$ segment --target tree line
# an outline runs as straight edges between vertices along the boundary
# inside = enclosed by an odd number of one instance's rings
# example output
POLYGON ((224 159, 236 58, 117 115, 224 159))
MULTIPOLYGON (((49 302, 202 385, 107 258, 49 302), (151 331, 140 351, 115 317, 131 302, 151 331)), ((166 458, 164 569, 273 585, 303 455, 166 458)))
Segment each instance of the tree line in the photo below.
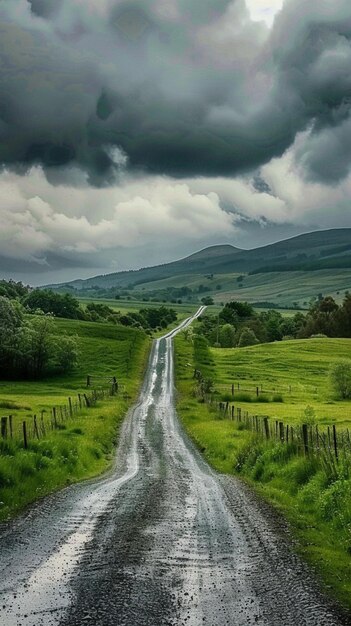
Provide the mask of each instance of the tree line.
POLYGON ((262 343, 319 336, 336 337, 351 337, 351 294, 347 293, 342 304, 338 305, 332 297, 328 296, 312 304, 306 315, 299 312, 290 317, 284 317, 279 311, 273 310, 258 312, 248 303, 235 301, 227 303, 217 315, 205 314, 199 318, 196 332, 206 337, 210 345, 226 348, 241 347, 262 343))
POLYGON ((24 315, 23 308, 17 300, 13 300, 0 295, 0 378, 40 378, 46 375, 66 372, 70 370, 76 365, 78 357, 78 347, 76 338, 62 335, 58 337, 55 333, 54 321, 48 316, 36 316, 30 317, 24 315))

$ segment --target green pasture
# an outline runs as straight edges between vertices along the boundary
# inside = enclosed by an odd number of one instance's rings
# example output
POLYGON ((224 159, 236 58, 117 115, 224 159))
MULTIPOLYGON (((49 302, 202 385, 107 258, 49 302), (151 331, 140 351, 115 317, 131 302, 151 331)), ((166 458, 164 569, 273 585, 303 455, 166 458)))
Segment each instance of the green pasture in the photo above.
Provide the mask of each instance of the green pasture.
MULTIPOLYGON (((250 275, 245 275, 241 288, 236 280, 235 274, 230 282, 223 281, 223 290, 214 296, 216 302, 226 302, 233 299, 251 302, 267 301, 282 306, 292 306, 295 302, 303 307, 307 307, 312 297, 316 298, 320 294, 333 296, 338 302, 342 302, 345 291, 351 288, 351 269, 340 269, 330 270, 326 269, 317 271, 275 272, 250 275)), ((220 276, 216 276, 214 280, 220 282, 220 276)))
POLYGON ((221 349, 211 348, 211 352, 216 368, 215 387, 224 396, 232 395, 232 382, 235 388, 233 402, 255 415, 266 415, 274 419, 278 418, 287 423, 292 424, 303 419, 304 411, 307 405, 314 407, 317 421, 323 424, 337 423, 343 426, 351 426, 351 403, 337 399, 329 379, 329 369, 339 359, 351 359, 351 339, 316 338, 312 339, 270 343, 238 349, 221 349), (256 397, 256 387, 259 387, 259 398, 256 397))
POLYGON ((180 322, 196 311, 197 307, 196 303, 187 303, 181 304, 166 302, 168 303, 158 302, 145 302, 141 300, 120 300, 104 298, 105 299, 91 298, 79 298, 81 305, 85 306, 90 303, 94 302, 95 303, 104 304, 116 311, 119 311, 124 314, 132 312, 137 312, 141 309, 158 308, 163 305, 174 309, 177 313, 179 322, 180 322))
POLYGON ((110 464, 119 426, 128 408, 136 397, 141 381, 151 339, 139 330, 107 324, 55 319, 57 335, 69 334, 77 337, 79 348, 79 365, 71 374, 38 381, 0 381, 0 415, 13 415, 14 439, 0 440, 0 520, 22 509, 25 505, 42 496, 69 483, 96 475, 106 470, 110 464), (29 430, 35 413, 38 417, 42 411, 47 424, 53 407, 66 404, 68 396, 75 400, 78 393, 86 393, 86 378, 88 374, 107 378, 97 381, 97 386, 107 386, 110 376, 116 376, 120 384, 118 396, 98 402, 95 408, 85 408, 77 415, 61 424, 59 430, 48 430, 38 441, 30 437, 28 450, 23 449, 22 422, 26 420, 29 430))
POLYGON ((178 412, 185 428, 209 463, 219 472, 238 475, 287 518, 293 533, 298 551, 313 567, 325 588, 326 593, 339 600, 346 608, 351 609, 351 470, 349 459, 341 458, 336 469, 337 475, 331 476, 323 465, 314 458, 297 456, 293 446, 271 440, 267 441, 246 428, 244 424, 224 418, 219 413, 215 405, 206 404, 199 395, 194 377, 194 368, 200 369, 206 377, 211 377, 220 397, 231 399, 228 388, 234 380, 244 387, 256 387, 256 383, 282 389, 283 402, 249 402, 237 404, 253 413, 279 417, 286 422, 301 419, 304 408, 309 404, 315 407, 317 421, 324 423, 336 421, 340 424, 350 425, 351 402, 340 402, 334 396, 328 381, 329 365, 338 358, 351 358, 351 339, 322 339, 285 342, 232 350, 212 349, 196 345, 190 333, 184 332, 175 339, 176 383, 178 394, 178 412), (291 395, 286 389, 292 384, 291 395))

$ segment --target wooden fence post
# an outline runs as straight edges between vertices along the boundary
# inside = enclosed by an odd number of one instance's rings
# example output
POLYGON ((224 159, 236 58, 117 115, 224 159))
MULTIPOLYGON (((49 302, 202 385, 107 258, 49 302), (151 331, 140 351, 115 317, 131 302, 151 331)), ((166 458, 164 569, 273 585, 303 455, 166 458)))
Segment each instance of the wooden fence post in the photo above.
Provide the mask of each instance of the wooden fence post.
POLYGON ((34 435, 36 436, 38 440, 40 439, 38 427, 37 422, 37 417, 35 414, 33 419, 34 431, 34 435))
POLYGON ((45 435, 46 437, 46 430, 43 416, 43 412, 41 412, 41 429, 44 437, 45 435))
POLYGON ((6 417, 1 417, 1 437, 4 439, 8 438, 7 437, 7 422, 8 418, 6 417))
POLYGON ((269 440, 270 436, 269 427, 268 418, 266 415, 263 420, 264 424, 264 428, 266 439, 269 440))
POLYGON ((69 406, 69 412, 71 418, 73 415, 72 401, 71 397, 68 398, 69 406))
POLYGON ((56 430, 57 426, 57 422, 56 407, 53 407, 52 411, 53 413, 54 427, 56 430))
POLYGON ((10 438, 13 439, 13 416, 11 415, 9 415, 9 424, 10 434, 10 438))
POLYGON ((90 402, 88 397, 85 393, 84 396, 84 397, 86 404, 87 408, 91 407, 90 406, 90 402))
POLYGON ((90 387, 91 383, 91 377, 89 374, 87 377, 87 387, 90 387))
POLYGON ((308 436, 308 426, 305 424, 303 424, 302 427, 302 431, 304 450, 305 454, 307 457, 309 453, 308 436))

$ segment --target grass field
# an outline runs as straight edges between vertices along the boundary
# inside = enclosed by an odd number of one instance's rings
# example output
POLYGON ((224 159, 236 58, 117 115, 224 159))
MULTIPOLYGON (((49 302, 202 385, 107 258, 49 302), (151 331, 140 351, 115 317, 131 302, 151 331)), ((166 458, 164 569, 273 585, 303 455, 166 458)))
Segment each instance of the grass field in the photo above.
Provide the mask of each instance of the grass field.
MULTIPOLYGON (((150 292, 169 288, 187 286, 195 291, 191 298, 199 302, 204 295, 212 296, 217 304, 233 300, 247 301, 251 303, 267 301, 281 307, 292 307, 296 301, 301 308, 308 308, 311 298, 316 298, 320 294, 333 296, 340 304, 346 290, 350 289, 351 283, 351 269, 328 269, 312 271, 276 272, 249 275, 245 275, 241 285, 237 280, 240 273, 235 272, 219 274, 196 273, 182 274, 138 285, 135 290, 148 296, 150 292), (205 293, 196 293, 201 284, 211 290, 205 293)), ((124 307, 134 307, 134 301, 123 301, 107 300, 106 303, 115 308, 124 307)), ((139 308, 149 304, 141 301, 139 308)), ((129 294, 133 299, 133 290, 129 294)), ((179 307, 189 306, 185 303, 179 307)))
MULTIPOLYGON (((316 298, 320 294, 333 296, 340 304, 343 299, 345 291, 349 289, 351 284, 351 269, 337 269, 335 270, 321 270, 310 272, 277 272, 257 274, 245 277, 240 289, 234 276, 231 282, 223 281, 223 290, 215 295, 215 302, 226 302, 233 299, 251 302, 268 301, 280 306, 292 306, 295 301, 302 307, 307 307, 312 297, 316 298)), ((219 280, 219 275, 215 280, 219 280)))
POLYGON ((335 476, 331 477, 325 469, 316 459, 297 456, 293 447, 272 440, 268 442, 236 422, 221 418, 215 407, 203 402, 196 393, 196 383, 193 377, 194 367, 201 370, 205 377, 212 377, 217 387, 223 392, 221 385, 237 380, 248 386, 259 382, 265 385, 287 387, 291 382, 293 391, 291 396, 283 393, 284 403, 242 403, 241 405, 254 414, 278 415, 286 422, 300 419, 304 407, 309 403, 315 407, 317 420, 321 422, 337 420, 341 424, 350 424, 351 403, 337 402, 327 382, 329 364, 337 357, 351 358, 351 340, 310 340, 263 345, 243 349, 229 350, 209 349, 200 342, 190 340, 187 333, 182 333, 175 341, 178 411, 186 429, 210 464, 220 472, 239 475, 287 518, 297 541, 298 550, 315 569, 329 593, 338 599, 351 610, 351 470, 349 461, 341 459, 335 476))
POLYGON ((159 307, 163 305, 169 308, 173 308, 177 313, 179 323, 197 310, 197 303, 188 303, 180 304, 157 302, 158 303, 150 302, 145 302, 141 300, 132 300, 100 299, 96 299, 80 298, 79 301, 84 306, 92 302, 97 303, 104 304, 116 311, 120 311, 122 313, 137 312, 141 309, 145 309, 159 307))
POLYGON ((108 468, 110 464, 119 426, 129 406, 135 398, 140 385, 150 343, 150 338, 140 331, 113 325, 57 319, 55 323, 58 334, 77 335, 79 347, 79 364, 72 374, 39 381, 13 382, 0 381, 0 406, 3 415, 13 414, 15 440, 0 440, 0 520, 22 509, 25 505, 43 495, 72 482, 99 474, 108 468), (52 407, 67 403, 67 397, 86 391, 85 383, 87 374, 107 377, 116 376, 122 386, 117 397, 98 402, 96 407, 84 410, 77 416, 69 420, 58 430, 47 432, 46 436, 39 441, 30 440, 28 451, 24 450, 22 440, 19 436, 23 419, 29 421, 43 410, 50 414, 52 407))
POLYGON ((278 418, 292 424, 302 419, 307 404, 314 408, 318 422, 326 424, 337 423, 344 426, 351 426, 351 403, 346 401, 342 402, 336 398, 329 380, 329 368, 338 359, 351 359, 351 339, 322 339, 296 340, 265 344, 239 349, 210 349, 216 366, 215 385, 222 394, 231 394, 231 384, 235 383, 234 403, 246 408, 250 413, 278 418), (256 386, 263 390, 257 403, 256 386), (272 402, 274 396, 281 396, 282 402, 272 402), (240 391, 236 388, 239 382, 240 391))

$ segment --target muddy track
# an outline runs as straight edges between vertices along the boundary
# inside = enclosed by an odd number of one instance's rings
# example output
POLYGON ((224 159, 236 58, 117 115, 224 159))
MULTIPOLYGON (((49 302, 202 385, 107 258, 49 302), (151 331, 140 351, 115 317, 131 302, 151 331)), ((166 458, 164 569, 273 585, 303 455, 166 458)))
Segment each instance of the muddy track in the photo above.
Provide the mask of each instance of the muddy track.
POLYGON ((5 626, 162 626, 166 625, 211 626, 345 626, 351 623, 348 618, 340 616, 321 594, 309 571, 291 551, 289 538, 284 535, 267 508, 260 505, 248 490, 237 480, 219 476, 212 471, 183 432, 176 415, 174 402, 172 337, 175 331, 154 344, 140 399, 125 421, 118 450, 116 468, 107 478, 71 487, 46 499, 17 520, 1 528, 0 545, 0 625, 5 626))

